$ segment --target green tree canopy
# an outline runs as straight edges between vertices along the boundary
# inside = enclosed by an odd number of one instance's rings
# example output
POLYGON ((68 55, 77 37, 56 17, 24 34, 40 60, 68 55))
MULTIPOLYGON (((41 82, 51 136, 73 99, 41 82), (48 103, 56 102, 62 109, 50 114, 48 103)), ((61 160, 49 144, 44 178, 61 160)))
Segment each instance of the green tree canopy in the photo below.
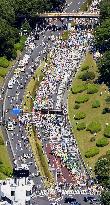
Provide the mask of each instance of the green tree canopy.
POLYGON ((98 63, 98 67, 100 74, 100 75, 104 82, 109 83, 110 83, 110 51, 106 51, 100 59, 98 63))
POLYGON ((95 30, 94 35, 95 39, 95 43, 98 49, 103 50, 101 51, 105 51, 109 49, 110 49, 110 19, 105 19, 107 20, 103 21, 101 25, 95 30))
POLYGON ((98 182, 103 186, 106 188, 110 188, 110 155, 106 155, 106 156, 101 157, 103 158, 99 158, 95 165, 95 174, 98 179, 98 182))
POLYGON ((108 0, 101 0, 100 5, 100 10, 101 20, 105 20, 105 19, 110 17, 110 1, 108 0))

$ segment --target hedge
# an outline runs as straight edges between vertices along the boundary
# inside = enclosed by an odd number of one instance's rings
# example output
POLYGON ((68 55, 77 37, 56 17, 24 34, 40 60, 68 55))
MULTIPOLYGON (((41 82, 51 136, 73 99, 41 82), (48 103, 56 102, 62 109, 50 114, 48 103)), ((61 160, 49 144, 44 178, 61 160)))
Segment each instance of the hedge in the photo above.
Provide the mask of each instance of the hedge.
POLYGON ((90 69, 89 68, 89 66, 87 65, 83 66, 81 69, 82 71, 90 69))
POLYGON ((86 91, 87 86, 82 84, 83 85, 81 85, 77 84, 79 85, 74 85, 72 88, 72 93, 75 94, 83 92, 85 89, 86 91))
POLYGON ((87 93, 89 94, 93 94, 98 92, 98 85, 92 84, 88 84, 87 89, 87 93))
POLYGON ((95 100, 94 102, 93 100, 92 107, 92 108, 96 108, 100 107, 100 101, 99 100, 95 100))
POLYGON ((93 80, 95 77, 95 73, 92 71, 84 71, 86 72, 82 72, 84 73, 80 75, 80 78, 84 81, 89 80, 93 80))
POLYGON ((93 133, 97 133, 97 132, 101 131, 101 124, 98 122, 94 121, 90 123, 87 127, 87 131, 90 131, 93 135, 93 133))
POLYGON ((79 104, 75 104, 74 109, 79 109, 80 107, 80 105, 79 104))
POLYGON ((109 125, 105 128, 104 132, 104 136, 108 138, 110 138, 110 125, 109 125))
POLYGON ((83 130, 87 127, 86 126, 85 122, 82 122, 77 125, 77 130, 80 130, 78 131, 83 130))
POLYGON ((0 67, 7 68, 9 65, 9 61, 5 58, 7 57, 0 57, 0 67))
POLYGON ((86 102, 89 100, 89 96, 87 95, 80 95, 82 96, 78 96, 75 101, 75 103, 80 103, 78 104, 86 102))
POLYGON ((98 141, 97 139, 96 146, 99 147, 103 147, 109 144, 109 142, 107 138, 104 137, 100 139, 98 141))
POLYGON ((85 157, 88 158, 92 157, 98 154, 99 154, 99 148, 95 147, 91 147, 93 148, 88 149, 85 154, 85 157))
POLYGON ((76 120, 84 119, 86 116, 87 115, 83 112, 80 112, 76 113, 76 114, 74 118, 76 120))

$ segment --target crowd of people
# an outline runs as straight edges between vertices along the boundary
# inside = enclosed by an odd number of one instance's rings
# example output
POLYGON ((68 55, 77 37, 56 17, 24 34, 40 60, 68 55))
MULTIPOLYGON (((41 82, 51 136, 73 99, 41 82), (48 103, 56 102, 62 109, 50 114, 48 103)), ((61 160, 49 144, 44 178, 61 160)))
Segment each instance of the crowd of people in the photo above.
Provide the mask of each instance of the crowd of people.
MULTIPOLYGON (((76 141, 71 132, 70 126, 67 119, 67 91, 72 81, 72 78, 75 73, 80 65, 80 63, 89 47, 92 41, 93 37, 91 33, 92 28, 77 26, 69 35, 68 40, 63 40, 61 36, 55 36, 52 39, 52 44, 50 60, 50 64, 45 66, 43 70, 45 74, 45 77, 42 81, 39 88, 36 93, 36 98, 34 103, 33 114, 35 116, 36 120, 37 135, 42 142, 43 147, 46 154, 49 162, 51 166, 56 172, 56 182, 58 186, 68 186, 80 191, 90 191, 87 185, 88 174, 80 155, 77 145, 76 141), (41 110, 48 110, 48 114, 43 114, 41 110), (59 114, 55 113, 58 111, 63 111, 59 114), (51 115, 49 112, 51 109, 51 115)), ((85 23, 84 19, 82 19, 82 25, 86 24, 85 23)))

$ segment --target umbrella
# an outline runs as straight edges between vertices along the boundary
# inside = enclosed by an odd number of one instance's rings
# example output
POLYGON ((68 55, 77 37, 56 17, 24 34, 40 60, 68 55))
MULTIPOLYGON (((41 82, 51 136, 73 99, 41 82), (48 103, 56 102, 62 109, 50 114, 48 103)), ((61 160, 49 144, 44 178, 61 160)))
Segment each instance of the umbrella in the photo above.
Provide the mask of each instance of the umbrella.
POLYGON ((20 114, 21 110, 18 108, 13 108, 11 111, 12 116, 13 115, 17 115, 16 116, 20 114))

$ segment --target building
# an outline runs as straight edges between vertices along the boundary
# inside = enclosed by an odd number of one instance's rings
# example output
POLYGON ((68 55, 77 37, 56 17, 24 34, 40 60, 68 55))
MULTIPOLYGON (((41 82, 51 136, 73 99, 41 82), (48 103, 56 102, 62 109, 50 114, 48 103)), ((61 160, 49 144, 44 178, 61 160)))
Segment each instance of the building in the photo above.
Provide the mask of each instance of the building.
POLYGON ((32 204, 30 202, 33 192, 34 185, 33 181, 28 179, 27 172, 28 170, 21 169, 18 169, 14 170, 14 177, 6 180, 0 180, 0 205, 28 205, 32 204))

